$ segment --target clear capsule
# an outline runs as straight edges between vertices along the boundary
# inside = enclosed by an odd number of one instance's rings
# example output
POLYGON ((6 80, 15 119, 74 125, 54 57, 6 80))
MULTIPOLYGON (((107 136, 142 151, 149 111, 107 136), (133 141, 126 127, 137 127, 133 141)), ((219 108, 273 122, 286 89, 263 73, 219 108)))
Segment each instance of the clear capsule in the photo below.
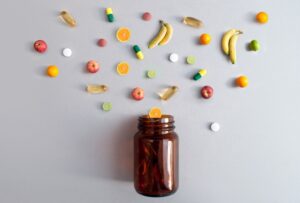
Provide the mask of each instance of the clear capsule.
POLYGON ((193 17, 184 17, 183 19, 183 23, 190 26, 195 28, 199 28, 203 26, 203 22, 202 21, 197 19, 193 17))
POLYGON ((67 24, 71 27, 75 27, 77 25, 76 21, 71 14, 67 11, 61 11, 60 16, 66 24, 67 24))
POLYGON ((158 94, 160 98, 160 99, 165 100, 165 101, 169 99, 177 92, 179 88, 176 86, 171 86, 163 90, 159 93, 158 94))
POLYGON ((90 84, 89 86, 88 84, 86 89, 88 93, 95 94, 103 93, 107 91, 108 90, 108 86, 104 85, 90 84))

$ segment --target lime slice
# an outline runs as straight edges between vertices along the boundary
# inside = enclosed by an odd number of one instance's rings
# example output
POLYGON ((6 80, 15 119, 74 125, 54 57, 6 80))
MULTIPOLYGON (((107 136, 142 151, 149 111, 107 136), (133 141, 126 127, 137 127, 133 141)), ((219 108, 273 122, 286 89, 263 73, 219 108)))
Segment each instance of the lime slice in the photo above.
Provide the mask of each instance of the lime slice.
POLYGON ((195 64, 196 60, 197 59, 193 56, 189 56, 186 58, 186 62, 191 65, 195 64))
POLYGON ((106 112, 110 111, 112 108, 112 103, 110 102, 104 102, 102 105, 102 110, 106 112))
POLYGON ((156 71, 152 70, 148 70, 147 73, 147 77, 151 79, 155 78, 156 76, 156 71))

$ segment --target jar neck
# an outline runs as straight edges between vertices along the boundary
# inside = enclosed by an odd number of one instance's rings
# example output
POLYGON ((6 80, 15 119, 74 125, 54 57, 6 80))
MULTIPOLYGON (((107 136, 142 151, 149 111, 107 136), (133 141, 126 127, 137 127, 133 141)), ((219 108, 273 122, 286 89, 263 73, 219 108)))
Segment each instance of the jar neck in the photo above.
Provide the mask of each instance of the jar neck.
POLYGON ((153 133, 164 134, 168 133, 173 132, 174 128, 175 128, 174 123, 174 117, 170 115, 162 115, 162 117, 160 118, 151 118, 147 115, 146 115, 139 117, 138 129, 147 133, 153 133))

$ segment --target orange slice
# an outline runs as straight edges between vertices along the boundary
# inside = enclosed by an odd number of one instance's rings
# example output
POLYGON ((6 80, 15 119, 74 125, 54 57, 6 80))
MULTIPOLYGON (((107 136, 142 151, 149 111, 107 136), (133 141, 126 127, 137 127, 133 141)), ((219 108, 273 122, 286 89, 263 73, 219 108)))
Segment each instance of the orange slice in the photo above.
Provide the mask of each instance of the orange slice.
POLYGON ((129 41, 131 33, 129 29, 125 27, 121 27, 117 30, 116 37, 118 40, 118 41, 122 42, 126 42, 129 41))
POLYGON ((117 67, 117 73, 120 75, 127 75, 129 72, 130 67, 128 63, 126 62, 122 62, 118 64, 117 67))
POLYGON ((160 108, 156 107, 152 107, 149 112, 149 114, 148 114, 150 118, 161 118, 162 116, 162 114, 160 108))

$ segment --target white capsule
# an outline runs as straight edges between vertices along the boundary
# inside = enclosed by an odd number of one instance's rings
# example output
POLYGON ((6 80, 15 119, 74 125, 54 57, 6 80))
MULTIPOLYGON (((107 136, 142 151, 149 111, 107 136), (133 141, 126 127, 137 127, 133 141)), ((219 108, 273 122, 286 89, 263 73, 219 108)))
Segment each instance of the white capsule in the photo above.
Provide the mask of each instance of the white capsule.
POLYGON ((63 52, 63 56, 68 57, 72 56, 72 50, 69 48, 64 48, 62 54, 63 52))
POLYGON ((210 125, 210 129, 214 132, 218 132, 220 129, 220 124, 216 122, 214 122, 210 125))
POLYGON ((177 62, 179 57, 178 58, 178 54, 174 53, 173 53, 169 55, 169 60, 174 63, 177 62))

